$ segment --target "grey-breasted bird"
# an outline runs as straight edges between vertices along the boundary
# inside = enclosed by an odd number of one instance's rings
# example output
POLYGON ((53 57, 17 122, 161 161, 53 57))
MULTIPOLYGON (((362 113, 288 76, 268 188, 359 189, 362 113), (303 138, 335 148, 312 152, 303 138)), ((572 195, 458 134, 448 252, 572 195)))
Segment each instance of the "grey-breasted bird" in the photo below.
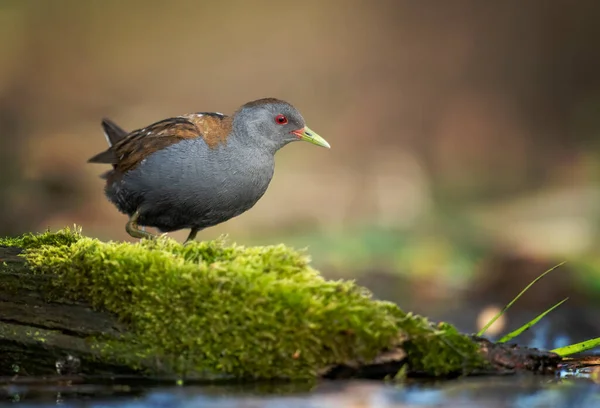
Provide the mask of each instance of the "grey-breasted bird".
POLYGON ((239 215, 253 207, 266 191, 274 173, 274 155, 282 147, 293 141, 304 140, 319 146, 330 147, 327 141, 307 127, 300 112, 287 102, 273 98, 265 98, 246 103, 230 116, 212 112, 193 113, 163 120, 129 133, 106 118, 101 122, 110 148, 90 158, 87 162, 112 164, 113 169, 101 176, 106 179, 105 194, 121 213, 130 216, 125 228, 131 236, 137 238, 151 238, 155 236, 143 230, 139 226, 157 227, 163 233, 187 228, 191 229, 186 242, 194 239, 200 230, 216 225, 239 215))

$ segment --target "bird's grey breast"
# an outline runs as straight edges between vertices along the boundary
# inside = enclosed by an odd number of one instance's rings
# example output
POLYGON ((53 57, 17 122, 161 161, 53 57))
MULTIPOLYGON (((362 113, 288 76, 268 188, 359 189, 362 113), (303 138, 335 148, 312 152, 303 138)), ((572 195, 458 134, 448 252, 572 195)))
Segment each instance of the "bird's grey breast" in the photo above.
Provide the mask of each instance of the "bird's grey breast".
POLYGON ((236 216, 252 207, 264 194, 273 175, 274 165, 274 156, 255 148, 227 142, 210 149, 202 139, 193 139, 179 142, 149 156, 134 170, 128 173, 128 181, 144 191, 145 203, 149 206, 159 204, 168 205, 180 211, 188 211, 191 217, 203 219, 202 223, 210 224, 215 220, 236 216))

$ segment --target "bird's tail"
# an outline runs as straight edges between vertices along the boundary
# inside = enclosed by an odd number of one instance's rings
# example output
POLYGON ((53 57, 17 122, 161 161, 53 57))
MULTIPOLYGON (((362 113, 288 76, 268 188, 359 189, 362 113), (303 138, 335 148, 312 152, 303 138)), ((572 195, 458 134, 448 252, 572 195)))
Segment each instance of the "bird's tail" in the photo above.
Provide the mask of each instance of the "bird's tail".
MULTIPOLYGON (((129 133, 107 118, 104 118, 101 123, 109 148, 103 152, 96 155, 88 160, 89 163, 103 163, 112 164, 114 170, 115 165, 118 161, 112 148, 113 145, 125 138, 129 133)), ((100 176, 105 179, 111 172, 110 171, 100 176)))
POLYGON ((104 131, 105 137, 110 147, 127 136, 128 132, 123 129, 107 118, 102 119, 102 127, 104 131))

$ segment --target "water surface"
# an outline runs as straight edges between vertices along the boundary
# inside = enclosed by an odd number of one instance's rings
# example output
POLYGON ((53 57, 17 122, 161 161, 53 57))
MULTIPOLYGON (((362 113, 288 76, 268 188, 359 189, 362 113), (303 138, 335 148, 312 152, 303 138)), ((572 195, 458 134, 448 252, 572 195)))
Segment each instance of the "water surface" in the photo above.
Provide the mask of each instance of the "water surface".
POLYGON ((111 384, 71 384, 67 381, 60 383, 17 385, 4 383, 0 388, 2 406, 23 407, 149 408, 235 408, 350 408, 437 407, 513 407, 517 408, 558 407, 600 407, 600 386, 589 379, 526 375, 522 376, 482 377, 433 382, 411 382, 407 384, 394 384, 376 381, 327 381, 316 383, 264 383, 249 385, 201 385, 181 386, 165 384, 148 385, 129 381, 116 382, 111 384))

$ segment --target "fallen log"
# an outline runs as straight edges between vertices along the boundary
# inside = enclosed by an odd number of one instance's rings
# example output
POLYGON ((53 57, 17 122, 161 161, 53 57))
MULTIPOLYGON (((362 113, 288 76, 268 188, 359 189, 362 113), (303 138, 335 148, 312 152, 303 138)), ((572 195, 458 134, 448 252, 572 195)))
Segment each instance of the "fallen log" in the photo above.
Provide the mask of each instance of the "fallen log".
POLYGON ((136 243, 106 243, 82 236, 79 230, 64 229, 59 232, 0 239, 0 376, 42 376, 57 375, 108 376, 129 375, 209 380, 332 378, 383 378, 404 375, 448 376, 511 372, 517 369, 538 372, 553 372, 561 359, 555 354, 500 345, 458 333, 454 327, 445 323, 435 325, 422 317, 403 312, 395 304, 372 299, 370 292, 350 281, 327 281, 311 268, 307 256, 282 245, 250 248, 227 244, 222 240, 194 243, 184 246, 168 238, 136 243))

